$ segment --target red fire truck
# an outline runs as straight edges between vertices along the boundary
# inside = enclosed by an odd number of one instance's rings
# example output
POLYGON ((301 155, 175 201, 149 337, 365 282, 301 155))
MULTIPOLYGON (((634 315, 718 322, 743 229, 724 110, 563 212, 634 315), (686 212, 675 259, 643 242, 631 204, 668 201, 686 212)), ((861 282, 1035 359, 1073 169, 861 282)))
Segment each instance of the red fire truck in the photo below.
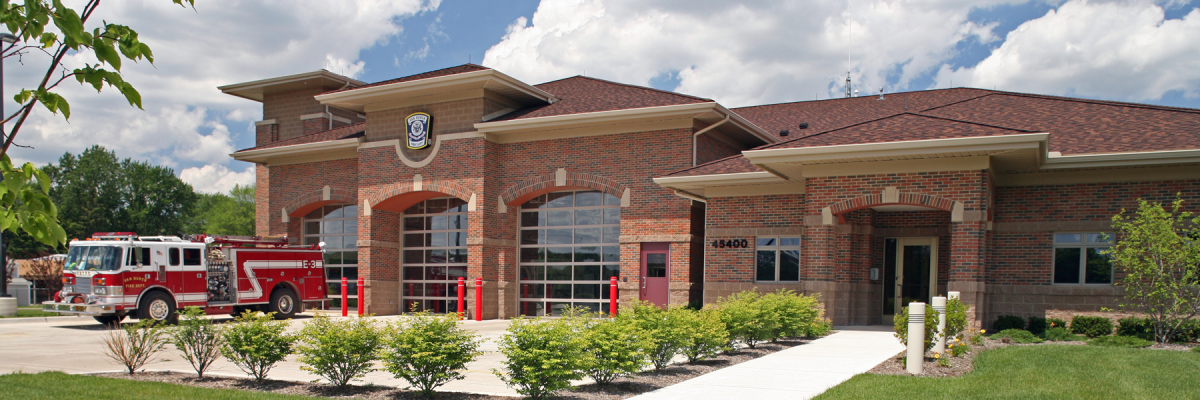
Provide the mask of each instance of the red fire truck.
POLYGON ((327 298, 324 275, 322 249, 317 246, 288 246, 285 239, 196 235, 184 238, 173 236, 140 236, 131 232, 95 233, 91 239, 70 241, 63 273, 64 288, 52 301, 43 303, 43 310, 65 314, 90 315, 103 324, 116 323, 131 315, 137 318, 174 322, 181 307, 200 306, 209 314, 238 314, 246 310, 274 311, 276 318, 285 319, 303 311, 304 303, 322 302, 327 298))

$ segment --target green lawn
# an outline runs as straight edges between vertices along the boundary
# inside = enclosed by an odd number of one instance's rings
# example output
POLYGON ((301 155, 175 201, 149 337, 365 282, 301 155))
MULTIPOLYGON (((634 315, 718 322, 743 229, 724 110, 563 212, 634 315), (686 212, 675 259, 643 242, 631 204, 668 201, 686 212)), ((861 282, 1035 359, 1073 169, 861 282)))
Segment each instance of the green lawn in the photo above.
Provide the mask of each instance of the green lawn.
POLYGON ((24 306, 18 307, 17 316, 13 317, 0 317, 1 318, 15 318, 36 317, 40 317, 59 316, 59 313, 47 312, 43 311, 41 305, 35 306, 24 306))
POLYGON ((312 400, 314 397, 281 395, 230 389, 211 389, 154 382, 143 382, 120 379, 65 374, 58 372, 45 372, 36 374, 18 374, 0 375, 0 399, 77 399, 100 400, 107 399, 118 400, 141 399, 191 399, 195 398, 212 399, 299 399, 312 400))
POLYGON ((829 390, 817 399, 966 399, 1024 399, 1044 398, 1069 399, 1200 399, 1200 353, 1158 350, 1060 345, 1037 346, 1016 346, 988 351, 977 356, 974 372, 955 378, 926 378, 861 374, 829 390))

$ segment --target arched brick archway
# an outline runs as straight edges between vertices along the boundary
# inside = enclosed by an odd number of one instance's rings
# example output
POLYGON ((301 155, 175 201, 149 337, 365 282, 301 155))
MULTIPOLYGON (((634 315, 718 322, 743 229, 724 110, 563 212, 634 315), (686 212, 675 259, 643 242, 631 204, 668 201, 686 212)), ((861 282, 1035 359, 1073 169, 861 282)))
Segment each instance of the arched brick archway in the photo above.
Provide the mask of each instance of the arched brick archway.
POLYGON ((500 201, 504 204, 511 206, 519 205, 538 195, 553 191, 576 189, 586 189, 595 190, 615 196, 622 197, 627 188, 613 179, 597 175, 561 170, 551 174, 532 177, 519 182, 502 191, 500 201))
POLYGON ((910 192, 902 192, 892 189, 887 189, 880 193, 864 196, 835 203, 828 207, 830 214, 837 217, 840 223, 846 223, 844 217, 846 213, 872 207, 887 205, 902 205, 919 206, 951 212, 953 219, 957 202, 953 200, 937 196, 910 192))
POLYGON ((302 217, 321 206, 333 204, 355 204, 357 201, 357 195, 353 192, 339 189, 329 188, 327 193, 323 187, 321 190, 314 191, 292 199, 284 204, 283 208, 289 217, 302 217))
POLYGON ((418 190, 414 181, 401 182, 393 183, 366 197, 366 202, 370 204, 372 209, 402 212, 410 206, 426 199, 448 195, 470 202, 474 193, 459 184, 451 181, 439 179, 423 179, 418 190))

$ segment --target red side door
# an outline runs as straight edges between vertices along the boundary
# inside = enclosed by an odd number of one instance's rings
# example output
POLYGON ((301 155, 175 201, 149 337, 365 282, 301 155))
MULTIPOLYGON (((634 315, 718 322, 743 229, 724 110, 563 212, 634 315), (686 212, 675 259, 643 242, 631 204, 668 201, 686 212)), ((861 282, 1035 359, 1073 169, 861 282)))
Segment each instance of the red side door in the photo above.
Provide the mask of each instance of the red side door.
POLYGON ((662 307, 667 308, 669 292, 669 243, 643 243, 641 247, 641 300, 650 302, 662 307))

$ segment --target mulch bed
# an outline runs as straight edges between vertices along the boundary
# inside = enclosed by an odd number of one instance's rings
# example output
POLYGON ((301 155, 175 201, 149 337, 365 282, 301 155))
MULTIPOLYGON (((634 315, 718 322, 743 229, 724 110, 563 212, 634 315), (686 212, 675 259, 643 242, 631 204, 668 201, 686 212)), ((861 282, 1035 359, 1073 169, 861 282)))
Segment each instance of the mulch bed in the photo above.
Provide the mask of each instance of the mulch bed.
MULTIPOLYGON (((805 339, 759 344, 756 349, 741 349, 735 354, 723 354, 717 357, 692 364, 673 364, 659 371, 647 371, 629 378, 621 378, 608 385, 588 384, 578 386, 573 390, 559 393, 558 399, 598 400, 609 400, 624 399, 679 383, 719 369, 754 359, 779 351, 810 342, 805 339)), ((390 386, 352 385, 341 389, 325 384, 271 380, 258 383, 246 378, 209 377, 199 380, 192 374, 169 372, 142 372, 134 375, 119 373, 93 374, 103 377, 167 383, 219 389, 234 389, 275 393, 280 394, 361 399, 426 399, 418 393, 390 386)), ((441 400, 509 400, 514 397, 484 395, 456 392, 438 392, 435 398, 441 400)))
MULTIPOLYGON (((973 370, 975 357, 984 351, 997 348, 1011 346, 1036 346, 1053 344, 1058 345, 1088 345, 1082 341, 1046 341, 1042 343, 1028 344, 1006 343, 999 340, 985 339, 982 345, 972 345, 970 351, 960 357, 949 357, 950 366, 944 367, 937 364, 937 360, 931 357, 925 358, 922 374, 918 375, 911 375, 906 369, 903 360, 907 353, 904 351, 871 369, 868 373, 884 375, 894 375, 932 377, 953 377, 960 376, 973 370)), ((1169 344, 1156 344, 1146 348, 1150 349, 1180 351, 1190 351, 1191 346, 1180 344, 1173 343, 1169 344)))

